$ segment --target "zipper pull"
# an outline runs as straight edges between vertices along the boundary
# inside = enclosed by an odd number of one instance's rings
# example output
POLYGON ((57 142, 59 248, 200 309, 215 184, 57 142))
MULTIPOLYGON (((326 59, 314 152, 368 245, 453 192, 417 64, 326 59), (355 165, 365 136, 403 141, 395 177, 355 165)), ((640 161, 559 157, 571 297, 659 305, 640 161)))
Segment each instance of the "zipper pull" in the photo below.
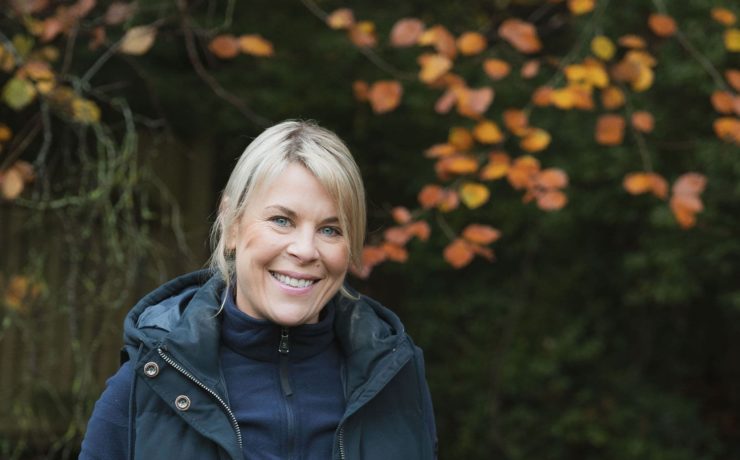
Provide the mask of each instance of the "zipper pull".
POLYGON ((282 327, 280 341, 278 350, 280 354, 285 355, 289 354, 289 332, 287 327, 282 327))

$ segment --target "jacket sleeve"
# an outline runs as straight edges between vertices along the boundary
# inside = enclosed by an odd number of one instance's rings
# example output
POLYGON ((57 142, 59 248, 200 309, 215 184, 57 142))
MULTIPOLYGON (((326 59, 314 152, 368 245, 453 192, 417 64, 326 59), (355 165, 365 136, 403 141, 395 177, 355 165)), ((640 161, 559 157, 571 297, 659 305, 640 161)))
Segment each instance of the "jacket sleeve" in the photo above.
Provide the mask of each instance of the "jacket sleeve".
POLYGON ((438 456, 438 442, 436 430, 436 426, 431 395, 425 375, 425 367, 423 353, 419 347, 415 347, 415 356, 417 364, 417 369, 419 373, 418 377, 422 399, 424 415, 424 420, 431 439, 433 443, 433 450, 435 460, 438 456))
POLYGON ((80 460, 126 460, 128 456, 129 401, 132 383, 134 375, 130 360, 120 367, 117 373, 107 380, 105 389, 99 399, 95 404, 81 447, 80 460))

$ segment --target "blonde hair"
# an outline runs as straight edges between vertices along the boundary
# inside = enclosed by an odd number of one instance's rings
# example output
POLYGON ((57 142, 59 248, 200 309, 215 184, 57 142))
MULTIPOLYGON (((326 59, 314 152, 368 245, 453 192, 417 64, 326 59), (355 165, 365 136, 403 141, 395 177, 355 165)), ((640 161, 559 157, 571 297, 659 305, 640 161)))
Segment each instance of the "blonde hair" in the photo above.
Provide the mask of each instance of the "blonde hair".
MULTIPOLYGON (((335 202, 338 211, 339 225, 347 241, 351 264, 360 268, 366 223, 366 211, 364 185, 357 165, 347 147, 336 134, 312 122, 288 120, 268 128, 250 143, 240 157, 230 176, 224 191, 216 220, 211 230, 212 252, 210 260, 211 269, 221 274, 228 287, 235 274, 234 254, 228 243, 230 233, 243 214, 252 193, 261 186, 270 182, 289 165, 295 163, 301 164, 314 175, 335 202)), ((343 287, 339 290, 346 296, 352 297, 343 287)))

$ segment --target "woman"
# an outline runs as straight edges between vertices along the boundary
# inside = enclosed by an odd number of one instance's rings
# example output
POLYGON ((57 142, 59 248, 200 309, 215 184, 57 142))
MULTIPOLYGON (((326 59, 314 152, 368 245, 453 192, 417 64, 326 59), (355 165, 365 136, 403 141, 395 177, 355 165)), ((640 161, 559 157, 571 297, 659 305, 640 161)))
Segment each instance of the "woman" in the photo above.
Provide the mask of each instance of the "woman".
POLYGON ((214 249, 210 268, 171 280, 142 299, 125 318, 123 365, 111 379, 93 411, 82 446, 81 459, 173 458, 178 459, 434 459, 437 438, 420 349, 414 346, 396 315, 376 302, 354 292, 343 282, 350 264, 360 264, 365 225, 364 190, 359 171, 347 148, 335 134, 308 122, 286 121, 266 130, 250 144, 240 158, 228 181, 213 231, 214 249))

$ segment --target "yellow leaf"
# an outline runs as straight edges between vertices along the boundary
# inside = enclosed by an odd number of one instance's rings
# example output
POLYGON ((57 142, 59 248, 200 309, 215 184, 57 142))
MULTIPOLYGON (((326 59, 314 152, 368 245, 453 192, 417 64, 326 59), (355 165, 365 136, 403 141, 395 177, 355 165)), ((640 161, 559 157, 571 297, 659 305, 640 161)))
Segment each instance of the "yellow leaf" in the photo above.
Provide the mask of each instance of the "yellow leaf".
POLYGON ((632 88, 637 92, 641 92, 646 90, 650 88, 654 80, 654 74, 651 68, 643 65, 638 66, 639 71, 638 76, 632 83, 632 88))
POLYGON ((484 185, 478 183, 466 182, 461 185, 459 192, 461 201, 470 209, 475 209, 481 206, 487 202, 490 196, 489 189, 484 185))
POLYGON ((86 124, 97 123, 100 119, 100 109, 93 101, 82 98, 76 98, 72 100, 72 115, 75 120, 81 123, 86 124))
POLYGON ((723 34, 725 47, 728 51, 733 52, 740 52, 740 29, 734 28, 725 30, 724 35, 723 34))
POLYGON ((274 48, 271 42, 267 40, 258 34, 241 35, 238 40, 240 49, 242 53, 260 57, 269 57, 274 55, 274 48))
POLYGON ((25 79, 14 77, 7 81, 2 92, 2 99, 9 107, 15 110, 20 110, 29 105, 35 98, 37 91, 35 87, 32 83, 25 79))
POLYGON ((550 96, 550 102, 555 106, 561 109, 566 110, 573 108, 575 101, 575 96, 569 87, 553 90, 550 96))
POLYGON ((122 39, 119 50, 124 54, 137 55, 143 55, 153 46, 157 33, 157 29, 152 26, 136 26, 128 30, 122 39))
POLYGON ((585 58, 583 65, 585 69, 585 81, 590 85, 599 88, 605 88, 609 83, 609 77, 606 69, 603 63, 592 58, 585 58))
POLYGON ((476 125, 473 132, 474 138, 483 144, 491 144, 503 142, 503 134, 495 122, 488 120, 483 120, 476 125))
POLYGON ((355 21, 353 13, 351 9, 347 8, 341 8, 334 11, 327 17, 326 21, 329 26, 333 29, 337 30, 342 29, 347 29, 354 25, 355 21))
POLYGON ((5 124, 4 123, 0 123, 0 142, 5 142, 11 139, 12 137, 12 132, 10 128, 5 124))
POLYGON ((565 67, 564 72, 567 80, 572 83, 575 82, 582 81, 586 79, 586 70, 585 66, 578 64, 572 64, 565 67))
POLYGON ((374 112, 378 114, 385 113, 393 110, 399 106, 403 90, 400 82, 393 80, 382 80, 374 83, 370 88, 368 94, 368 98, 374 112))
POLYGON ((467 151, 473 146, 474 142, 473 136, 470 131, 465 128, 461 127, 454 127, 450 129, 448 137, 448 143, 454 147, 459 151, 467 151))
POLYGON ((594 55, 599 58, 605 61, 611 60, 616 51, 616 46, 608 37, 601 35, 595 37, 591 42, 591 50, 594 55))
POLYGON ((552 138, 549 133, 543 129, 539 128, 530 128, 523 137, 520 142, 520 147, 524 150, 531 153, 542 151, 548 147, 552 138))
POLYGON ((482 168, 479 176, 481 180, 495 180, 506 176, 508 172, 510 164, 510 159, 508 155, 500 152, 489 154, 489 163, 482 168))
POLYGON ((711 9, 711 17, 716 21, 723 25, 728 27, 734 25, 736 21, 736 15, 731 11, 725 8, 717 7, 711 9))
POLYGON ((477 32, 465 32, 457 39, 457 46, 461 54, 467 56, 479 54, 486 49, 487 42, 484 36, 477 32))
POLYGON ((732 142, 740 146, 740 119, 732 117, 722 117, 715 120, 713 124, 714 131, 719 138, 727 142, 732 142))
POLYGON ((580 15, 588 13, 592 11, 595 7, 595 0, 568 0, 568 7, 571 12, 575 15, 580 15))
POLYGON ((433 55, 424 55, 419 58, 421 69, 419 75, 420 80, 425 83, 432 83, 450 70, 452 66, 452 61, 448 58, 440 54, 435 54, 433 55))

